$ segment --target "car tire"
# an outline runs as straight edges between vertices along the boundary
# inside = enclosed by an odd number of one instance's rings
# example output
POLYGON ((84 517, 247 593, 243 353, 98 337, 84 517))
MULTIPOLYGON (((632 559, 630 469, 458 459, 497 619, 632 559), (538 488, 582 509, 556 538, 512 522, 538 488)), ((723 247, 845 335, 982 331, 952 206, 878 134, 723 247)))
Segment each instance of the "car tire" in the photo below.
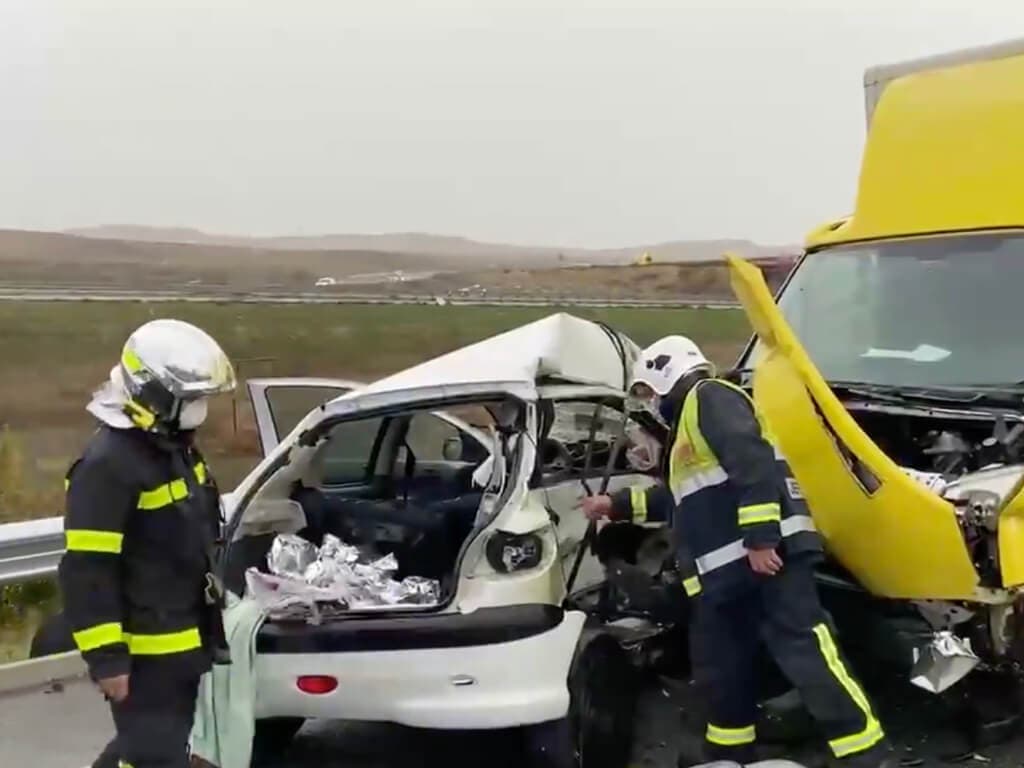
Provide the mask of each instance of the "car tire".
POLYGON ((613 637, 598 632, 583 637, 569 676, 570 705, 568 724, 575 756, 575 765, 579 768, 627 768, 630 762, 633 743, 634 721, 639 690, 639 675, 625 652, 613 637))
POLYGON ((36 631, 31 641, 29 653, 29 658, 37 658, 69 652, 76 650, 71 628, 67 621, 63 612, 59 612, 45 620, 36 631))
POLYGON ((286 751, 305 721, 303 718, 281 717, 256 719, 252 748, 252 765, 257 766, 269 758, 278 757, 286 751))

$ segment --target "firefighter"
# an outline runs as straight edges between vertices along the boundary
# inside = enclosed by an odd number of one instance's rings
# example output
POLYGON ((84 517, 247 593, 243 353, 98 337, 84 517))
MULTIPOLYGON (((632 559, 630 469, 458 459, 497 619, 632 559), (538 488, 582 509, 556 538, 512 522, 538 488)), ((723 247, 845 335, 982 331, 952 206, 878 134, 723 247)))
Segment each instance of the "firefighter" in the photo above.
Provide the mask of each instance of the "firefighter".
MULTIPOLYGON (((695 672, 709 705, 702 759, 750 762, 757 758, 755 725, 757 685, 755 670, 760 643, 764 643, 823 731, 833 754, 847 764, 874 766, 889 762, 889 745, 870 702, 840 653, 816 591, 814 571, 824 549, 797 484, 753 402, 741 388, 714 376, 714 368, 691 339, 669 335, 645 349, 634 367, 630 396, 641 399, 671 427, 672 439, 662 458, 663 484, 583 499, 582 506, 589 519, 671 522, 679 541, 678 559, 685 589, 695 606, 691 635, 695 672)), ((680 758, 680 765, 698 761, 680 758)))
POLYGON ((233 366, 218 344, 198 327, 175 320, 156 320, 142 325, 129 337, 107 383, 95 395, 86 408, 100 423, 81 456, 71 467, 66 478, 66 552, 58 569, 66 616, 90 673, 110 704, 117 735, 92 766, 96 768, 185 768, 188 764, 188 744, 200 677, 215 662, 227 662, 221 611, 224 600, 213 570, 221 523, 220 497, 212 475, 192 438, 206 417, 208 398, 235 388, 233 366))

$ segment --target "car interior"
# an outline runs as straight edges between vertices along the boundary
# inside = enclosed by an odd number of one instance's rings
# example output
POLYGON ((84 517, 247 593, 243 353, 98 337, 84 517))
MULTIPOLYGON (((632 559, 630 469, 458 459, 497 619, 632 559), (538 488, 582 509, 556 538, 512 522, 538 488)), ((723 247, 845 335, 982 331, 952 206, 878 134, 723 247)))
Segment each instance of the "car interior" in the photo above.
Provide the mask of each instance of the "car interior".
POLYGON ((285 488, 259 495, 245 512, 242 535, 228 549, 223 577, 228 588, 240 594, 244 587, 244 572, 251 567, 268 572, 266 557, 277 533, 293 532, 320 547, 327 533, 380 555, 394 554, 399 564, 396 580, 413 575, 441 581, 442 591, 450 587, 459 550, 475 524, 485 489, 474 483, 473 474, 490 457, 490 431, 496 422, 492 412, 499 404, 484 403, 462 409, 473 424, 449 412, 411 411, 334 424, 322 437, 304 466, 285 488), (249 517, 276 520, 273 526, 257 525, 249 517), (253 516, 251 506, 260 505, 253 516))
MULTIPOLYGON (((416 410, 334 424, 320 439, 300 471, 291 471, 286 483, 259 493, 244 514, 242 536, 233 541, 226 554, 224 584, 239 595, 244 591, 245 571, 252 566, 267 573, 267 555, 277 533, 295 533, 319 547, 327 534, 380 555, 394 554, 400 567, 394 578, 419 576, 440 581, 443 597, 454 587, 456 561, 464 542, 477 523, 484 491, 472 478, 490 455, 491 434, 505 419, 502 403, 480 403, 439 412, 416 410)), ((539 489, 577 481, 596 493, 622 424, 622 410, 593 401, 543 401, 538 406, 539 452, 529 486, 539 489)), ((635 473, 622 449, 614 462, 613 473, 635 473)))

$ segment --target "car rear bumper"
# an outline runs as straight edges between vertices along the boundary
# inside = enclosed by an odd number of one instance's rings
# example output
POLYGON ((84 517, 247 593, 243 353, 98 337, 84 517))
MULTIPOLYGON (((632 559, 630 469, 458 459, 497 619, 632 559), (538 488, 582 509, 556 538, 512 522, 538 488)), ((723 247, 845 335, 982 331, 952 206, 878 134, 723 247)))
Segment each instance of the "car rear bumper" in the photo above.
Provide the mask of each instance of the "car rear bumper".
POLYGON ((569 706, 567 678, 585 617, 581 611, 564 612, 553 606, 509 606, 466 613, 342 622, 320 627, 267 627, 258 640, 256 714, 257 718, 290 716, 392 722, 423 728, 488 729, 540 723, 565 716, 569 706), (314 695, 299 691, 295 681, 302 675, 330 675, 338 679, 337 688, 328 694, 314 695))

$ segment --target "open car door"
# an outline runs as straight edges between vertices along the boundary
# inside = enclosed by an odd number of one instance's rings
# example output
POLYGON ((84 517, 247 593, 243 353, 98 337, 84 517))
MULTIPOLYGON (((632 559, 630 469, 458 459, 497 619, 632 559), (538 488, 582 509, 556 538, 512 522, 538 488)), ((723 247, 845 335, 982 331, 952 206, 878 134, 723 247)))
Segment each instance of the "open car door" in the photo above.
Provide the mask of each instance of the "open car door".
POLYGON ((361 387, 362 383, 341 379, 302 377, 283 377, 279 378, 256 378, 247 381, 247 387, 253 410, 261 451, 264 457, 276 448, 282 437, 286 435, 312 410, 328 401, 361 387))
POLYGON ((757 267, 737 257, 728 255, 732 286, 765 350, 754 367, 753 395, 788 461, 831 553, 870 593, 887 598, 968 599, 975 597, 979 578, 967 552, 953 506, 906 475, 859 427, 825 381, 785 320, 757 267))

